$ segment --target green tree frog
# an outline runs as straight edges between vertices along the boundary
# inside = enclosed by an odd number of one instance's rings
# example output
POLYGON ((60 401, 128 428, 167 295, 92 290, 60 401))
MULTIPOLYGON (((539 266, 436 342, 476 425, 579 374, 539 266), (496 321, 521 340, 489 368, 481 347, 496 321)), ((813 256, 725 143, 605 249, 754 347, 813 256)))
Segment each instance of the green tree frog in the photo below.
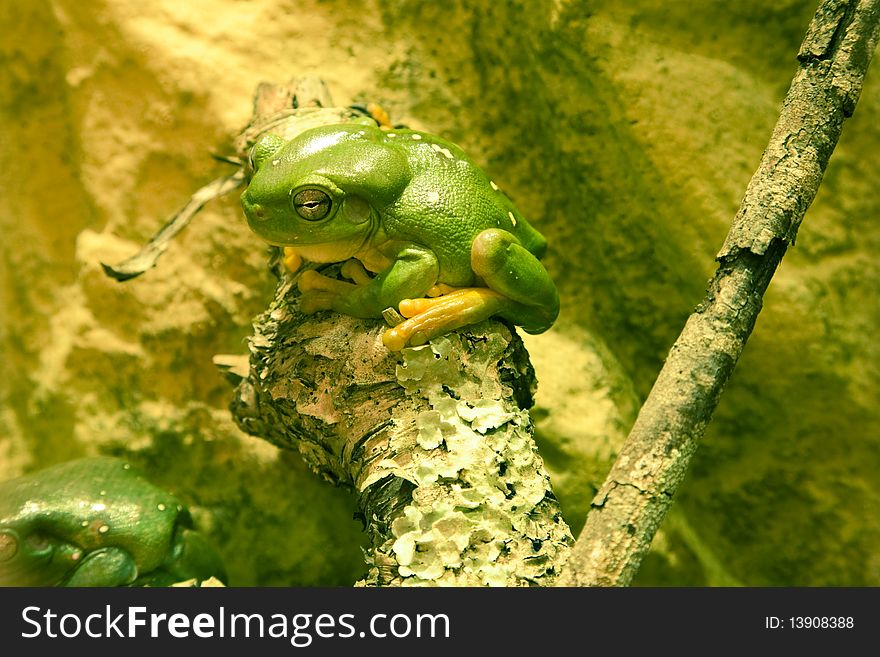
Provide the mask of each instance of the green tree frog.
POLYGON ((71 461, 25 476, 0 483, 0 586, 163 586, 191 579, 202 581, 213 576, 225 581, 225 574, 219 558, 203 536, 192 530, 192 518, 177 498, 146 481, 127 463, 116 458, 98 457, 71 461))
POLYGON ((298 284, 302 294, 299 307, 306 313, 329 310, 363 318, 380 318, 386 308, 396 308, 406 320, 383 335, 383 342, 391 351, 422 344, 434 337, 496 315, 537 334, 548 329, 558 315, 560 297, 540 259, 546 251, 546 239, 528 223, 505 194, 456 145, 432 135, 409 129, 381 129, 367 122, 314 127, 287 141, 270 133, 262 137, 251 150, 251 179, 241 201, 251 229, 268 242, 285 248, 287 266, 295 270, 303 259, 318 263, 344 262, 342 274, 354 282, 336 280, 312 270, 302 272, 298 284))

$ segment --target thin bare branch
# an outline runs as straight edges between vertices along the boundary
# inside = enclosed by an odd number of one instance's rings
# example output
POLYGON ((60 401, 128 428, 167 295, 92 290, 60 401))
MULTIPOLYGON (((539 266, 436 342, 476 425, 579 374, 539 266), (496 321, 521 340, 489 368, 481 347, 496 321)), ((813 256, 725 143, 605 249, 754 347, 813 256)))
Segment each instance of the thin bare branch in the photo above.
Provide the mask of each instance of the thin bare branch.
POLYGON ((609 475, 596 497, 559 585, 624 586, 631 581, 662 520, 758 317, 765 291, 789 244, 793 244, 800 224, 819 187, 829 159, 837 143, 844 121, 853 114, 878 37, 880 0, 824 0, 812 20, 797 58, 801 61, 769 143, 717 259, 721 262, 703 301, 691 316, 673 347, 609 475))
POLYGON ((184 229, 205 204, 230 192, 245 184, 245 172, 240 168, 232 174, 215 179, 195 192, 187 203, 171 217, 161 229, 135 255, 116 265, 101 264, 106 274, 118 281, 124 281, 137 277, 153 267, 167 248, 173 238, 184 229))

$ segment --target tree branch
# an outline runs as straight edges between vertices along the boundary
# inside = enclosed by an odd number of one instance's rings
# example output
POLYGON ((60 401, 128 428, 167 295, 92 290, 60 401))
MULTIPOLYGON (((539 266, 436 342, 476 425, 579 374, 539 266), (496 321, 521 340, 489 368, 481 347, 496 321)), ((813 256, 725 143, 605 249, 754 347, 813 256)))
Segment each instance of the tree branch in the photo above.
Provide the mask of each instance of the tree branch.
POLYGON ((692 314, 672 349, 605 483, 593 500, 592 508, 558 585, 625 586, 631 581, 662 520, 758 317, 765 291, 789 244, 793 244, 803 216, 814 198, 844 122, 854 111, 877 40, 880 21, 880 0, 824 0, 812 21, 798 55, 800 64, 767 147, 717 259, 720 264, 702 303, 692 314))
POLYGON ((297 310, 299 294, 293 277, 285 276, 268 311, 256 319, 251 345, 250 374, 239 386, 231 410, 240 428, 284 448, 298 450, 312 469, 334 483, 352 489, 370 539, 367 560, 371 568, 363 584, 381 586, 441 584, 459 586, 495 585, 520 586, 552 584, 572 542, 533 439, 529 413, 534 375, 521 339, 503 323, 490 320, 397 355, 382 346, 383 324, 327 312, 308 317, 297 310))

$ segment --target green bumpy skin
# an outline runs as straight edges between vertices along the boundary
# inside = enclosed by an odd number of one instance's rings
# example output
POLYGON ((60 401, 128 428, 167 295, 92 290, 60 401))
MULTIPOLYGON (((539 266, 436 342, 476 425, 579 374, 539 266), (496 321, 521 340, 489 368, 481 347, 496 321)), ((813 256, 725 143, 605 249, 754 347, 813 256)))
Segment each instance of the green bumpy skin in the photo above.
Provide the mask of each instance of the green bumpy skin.
POLYGON ((128 464, 116 458, 99 457, 70 461, 33 474, 0 483, 0 586, 164 586, 190 579, 203 581, 213 576, 225 582, 225 572, 218 556, 202 536, 193 530, 190 514, 177 498, 146 481, 128 464))
POLYGON ((289 260, 323 263, 355 261, 348 269, 355 284, 330 279, 311 270, 300 277, 302 311, 332 310, 357 317, 379 318, 387 308, 398 308, 407 321, 386 333, 384 341, 391 350, 417 344, 496 314, 534 334, 547 330, 559 314, 559 296, 540 259, 546 250, 546 239, 528 223, 505 194, 454 144, 423 132, 401 129, 383 130, 367 124, 344 124, 313 128, 287 142, 269 133, 251 150, 251 179, 241 201, 250 226, 264 240, 285 248, 289 260))

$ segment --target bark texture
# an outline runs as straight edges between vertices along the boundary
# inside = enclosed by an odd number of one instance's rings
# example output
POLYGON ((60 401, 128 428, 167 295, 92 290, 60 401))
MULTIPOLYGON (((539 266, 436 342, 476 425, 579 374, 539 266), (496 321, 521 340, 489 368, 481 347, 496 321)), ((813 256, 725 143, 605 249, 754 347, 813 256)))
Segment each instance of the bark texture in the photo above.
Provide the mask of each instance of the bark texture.
POLYGON ((810 25, 798 56, 800 63, 769 143, 718 257, 720 265, 701 304, 691 316, 672 349, 608 477, 596 496, 559 585, 624 586, 631 581, 661 522, 758 317, 764 293, 789 244, 793 244, 799 226, 818 189, 827 164, 840 135, 844 120, 853 114, 878 37, 880 6, 879 0, 825 0, 810 25))
POLYGON ((533 429, 527 409, 531 405, 534 374, 520 339, 503 323, 491 320, 395 355, 381 343, 383 323, 327 313, 306 317, 297 311, 298 292, 293 276, 281 280, 272 306, 254 322, 249 377, 240 384, 231 410, 242 429, 283 448, 299 450, 312 469, 332 482, 353 489, 371 545, 366 557, 371 569, 362 584, 381 586, 395 585, 520 586, 552 584, 572 541, 532 437, 533 429))

